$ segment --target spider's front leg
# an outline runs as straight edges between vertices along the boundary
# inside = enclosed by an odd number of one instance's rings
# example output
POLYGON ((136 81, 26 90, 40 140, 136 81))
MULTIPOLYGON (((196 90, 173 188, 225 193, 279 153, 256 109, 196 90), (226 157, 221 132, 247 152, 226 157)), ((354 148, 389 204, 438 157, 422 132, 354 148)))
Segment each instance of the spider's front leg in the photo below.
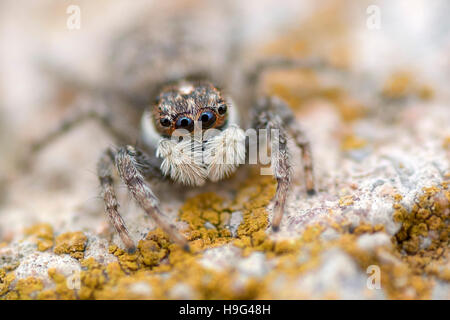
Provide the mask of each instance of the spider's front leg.
POLYGON ((129 253, 133 253, 136 248, 133 241, 130 236, 124 221, 118 210, 119 206, 114 188, 114 184, 113 173, 115 153, 112 149, 108 148, 102 155, 97 165, 97 174, 100 182, 101 192, 105 206, 105 210, 109 217, 112 224, 125 245, 129 253))
POLYGON ((31 153, 33 154, 37 153, 44 148, 49 145, 55 140, 73 129, 89 120, 93 120, 103 126, 111 136, 115 137, 117 141, 127 141, 128 137, 124 132, 122 132, 112 125, 111 120, 107 111, 108 110, 97 110, 93 107, 91 107, 86 110, 81 110, 71 114, 61 121, 61 122, 58 126, 36 141, 31 144, 31 153))
POLYGON ((294 136, 296 143, 302 150, 302 157, 304 168, 307 192, 310 196, 315 193, 313 177, 313 169, 310 145, 299 126, 295 121, 293 114, 285 102, 275 97, 264 98, 259 100, 253 112, 253 127, 256 129, 266 129, 271 133, 270 137, 272 142, 272 147, 276 141, 279 148, 273 149, 271 153, 273 173, 277 181, 277 187, 274 199, 275 201, 273 210, 274 212, 272 223, 273 230, 277 231, 281 222, 291 181, 291 163, 287 144, 288 134, 294 136))
POLYGON ((127 147, 120 148, 115 155, 115 163, 120 177, 127 187, 132 196, 143 209, 170 238, 176 243, 181 246, 184 250, 189 251, 189 246, 185 237, 181 235, 173 224, 167 222, 163 217, 164 217, 159 206, 159 201, 154 194, 145 180, 144 176, 151 172, 155 172, 154 168, 155 166, 145 154, 131 146, 125 146, 127 147))

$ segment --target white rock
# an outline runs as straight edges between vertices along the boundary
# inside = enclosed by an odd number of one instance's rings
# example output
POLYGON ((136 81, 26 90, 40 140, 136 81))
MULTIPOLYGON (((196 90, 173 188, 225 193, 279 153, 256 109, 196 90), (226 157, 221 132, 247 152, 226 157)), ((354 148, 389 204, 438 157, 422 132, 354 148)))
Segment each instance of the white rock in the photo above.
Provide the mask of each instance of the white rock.
POLYGON ((361 249, 371 251, 380 246, 390 246, 391 244, 390 238, 386 233, 382 232, 376 232, 378 233, 370 234, 364 234, 357 238, 357 244, 361 249))

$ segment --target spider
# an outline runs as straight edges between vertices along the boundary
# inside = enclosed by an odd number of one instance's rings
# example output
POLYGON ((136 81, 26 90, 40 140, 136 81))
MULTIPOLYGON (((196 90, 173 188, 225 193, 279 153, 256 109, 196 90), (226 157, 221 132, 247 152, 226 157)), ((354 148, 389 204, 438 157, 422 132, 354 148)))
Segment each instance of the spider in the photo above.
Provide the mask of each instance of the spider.
MULTIPOLYGON (((205 75, 189 65, 189 70, 181 72, 169 72, 167 67, 160 77, 163 81, 127 81, 132 85, 110 88, 96 87, 55 70, 55 76, 61 78, 69 87, 99 96, 102 103, 69 117, 57 128, 35 144, 33 150, 37 151, 62 134, 87 119, 94 119, 106 128, 115 139, 118 147, 109 147, 102 153, 97 166, 97 173, 105 210, 128 252, 134 252, 136 247, 119 212, 119 205, 114 187, 116 172, 136 202, 174 242, 189 252, 189 244, 183 235, 164 216, 158 198, 152 191, 151 182, 157 180, 165 180, 189 186, 198 186, 208 181, 217 182, 230 176, 247 159, 250 142, 244 143, 245 137, 244 130, 250 128, 276 130, 278 147, 271 154, 271 167, 277 183, 271 226, 274 231, 278 230, 281 222, 292 177, 291 161, 287 144, 288 138, 292 138, 301 150, 307 194, 311 195, 315 193, 311 147, 309 142, 288 105, 277 97, 259 96, 256 91, 258 80, 265 71, 272 68, 323 68, 322 61, 302 61, 284 58, 272 58, 265 61, 261 61, 244 72, 244 89, 248 97, 245 101, 246 106, 237 104, 217 86, 213 78, 205 75), (131 137, 113 119, 118 117, 109 105, 118 104, 119 99, 127 115, 134 115, 124 128, 139 131, 140 143, 135 145, 131 137), (187 138, 195 136, 197 132, 204 134, 196 148, 187 138), (221 162, 222 156, 231 156, 232 162, 221 162), (130 108, 131 104, 139 104, 138 108, 130 108), (102 111, 100 104, 109 106, 102 111), (208 137, 207 130, 215 132, 208 137)), ((204 47, 190 43, 176 44, 170 36, 165 35, 157 40, 149 40, 151 45, 137 46, 141 50, 161 50, 158 60, 159 66, 177 65, 178 61, 204 52, 204 47), (160 62, 170 56, 171 61, 160 62), (164 46, 160 41, 171 44, 164 46)), ((143 34, 143 30, 123 35, 116 48, 128 49, 130 38, 143 34)), ((132 72, 143 74, 144 67, 155 68, 155 61, 141 61, 132 72)), ((178 38, 189 39, 178 34, 190 29, 176 28, 178 38)), ((174 24, 166 27, 166 33, 175 29, 174 24)), ((120 69, 119 63, 112 63, 112 69, 120 69)), ((120 54, 120 50, 114 50, 116 56, 120 54)), ((165 19, 169 21, 180 21, 176 19, 165 19)), ((267 135, 271 140, 273 135, 267 135)))

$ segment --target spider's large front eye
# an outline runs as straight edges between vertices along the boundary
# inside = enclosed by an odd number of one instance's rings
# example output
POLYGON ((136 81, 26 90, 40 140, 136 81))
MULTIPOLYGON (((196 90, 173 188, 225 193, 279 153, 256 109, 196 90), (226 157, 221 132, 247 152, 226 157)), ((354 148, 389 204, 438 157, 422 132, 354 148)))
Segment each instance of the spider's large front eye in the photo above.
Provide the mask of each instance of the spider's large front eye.
POLYGON ((191 118, 184 116, 178 119, 175 125, 175 128, 178 129, 184 129, 189 131, 193 131, 192 130, 194 126, 194 122, 191 118))
POLYGON ((199 120, 200 121, 202 122, 202 128, 208 128, 212 126, 215 122, 216 120, 216 118, 215 114, 211 111, 205 111, 200 115, 199 120))
POLYGON ((166 127, 170 126, 171 122, 168 118, 161 118, 160 121, 161 125, 165 127, 166 127))

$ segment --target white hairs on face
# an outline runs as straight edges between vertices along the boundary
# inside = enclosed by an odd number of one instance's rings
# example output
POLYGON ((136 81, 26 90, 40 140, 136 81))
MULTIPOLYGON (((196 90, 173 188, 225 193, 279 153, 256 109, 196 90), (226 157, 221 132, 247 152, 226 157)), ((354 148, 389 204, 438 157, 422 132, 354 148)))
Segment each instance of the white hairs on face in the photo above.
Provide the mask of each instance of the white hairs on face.
POLYGON ((187 185, 196 186, 200 186, 204 184, 207 175, 207 171, 202 162, 202 143, 193 143, 190 139, 186 139, 180 142, 177 142, 170 139, 160 139, 156 153, 156 157, 162 157, 163 161, 161 165, 161 170, 164 175, 169 175, 172 180, 187 185))
POLYGON ((161 139, 159 142, 156 155, 162 158, 161 170, 164 175, 168 175, 172 180, 186 185, 199 186, 203 185, 206 179, 213 181, 218 181, 228 176, 236 170, 239 165, 245 163, 245 132, 236 125, 231 125, 230 127, 209 139, 203 145, 201 141, 196 141, 189 139, 184 139, 179 142, 169 139, 161 139))
POLYGON ((218 181, 228 176, 236 170, 239 165, 245 162, 245 132, 236 125, 232 125, 220 134, 215 136, 207 141, 204 153, 204 161, 207 166, 207 177, 212 181, 218 181))

